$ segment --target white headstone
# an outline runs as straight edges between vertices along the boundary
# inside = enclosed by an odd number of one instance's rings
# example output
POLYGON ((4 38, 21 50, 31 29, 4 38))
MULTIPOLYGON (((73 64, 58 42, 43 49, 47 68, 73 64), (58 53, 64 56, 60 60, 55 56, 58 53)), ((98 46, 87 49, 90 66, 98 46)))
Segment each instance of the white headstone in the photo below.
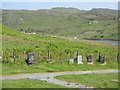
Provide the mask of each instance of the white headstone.
POLYGON ((71 62, 69 62, 70 64, 74 63, 74 59, 70 59, 69 61, 71 62))
POLYGON ((83 64, 82 60, 82 56, 80 55, 76 57, 78 58, 77 59, 78 63, 76 64, 83 64))

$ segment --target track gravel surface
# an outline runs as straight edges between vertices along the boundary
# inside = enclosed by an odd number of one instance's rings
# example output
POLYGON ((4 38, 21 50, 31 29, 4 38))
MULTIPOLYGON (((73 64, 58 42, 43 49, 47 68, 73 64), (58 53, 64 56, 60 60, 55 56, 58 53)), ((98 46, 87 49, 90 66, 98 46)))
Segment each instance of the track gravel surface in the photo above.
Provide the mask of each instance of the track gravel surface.
POLYGON ((54 78, 55 76, 64 75, 68 75, 79 74, 83 74, 98 73, 111 73, 115 72, 116 73, 120 72, 120 70, 96 70, 94 71, 76 71, 62 72, 47 73, 40 73, 26 74, 16 74, 12 75, 0 76, 0 79, 4 79, 2 80, 7 79, 24 79, 25 78, 34 79, 48 81, 46 82, 57 84, 68 87, 75 88, 95 88, 91 86, 88 86, 90 87, 80 84, 76 83, 72 83, 60 80, 54 78))

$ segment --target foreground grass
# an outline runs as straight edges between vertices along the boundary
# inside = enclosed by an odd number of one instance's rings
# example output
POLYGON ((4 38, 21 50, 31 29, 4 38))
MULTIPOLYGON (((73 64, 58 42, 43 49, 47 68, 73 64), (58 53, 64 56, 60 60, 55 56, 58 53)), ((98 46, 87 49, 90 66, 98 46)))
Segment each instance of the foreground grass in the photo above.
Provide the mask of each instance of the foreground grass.
POLYGON ((37 64, 29 66, 25 64, 20 65, 12 64, 3 64, 2 67, 2 74, 4 75, 15 74, 30 73, 38 73, 51 72, 55 72, 70 71, 81 71, 92 70, 96 70, 111 69, 118 69, 118 63, 116 62, 110 62, 105 65, 101 65, 98 63, 92 64, 94 65, 89 65, 86 63, 85 63, 82 65, 75 64, 59 63, 45 63, 37 64))
POLYGON ((17 80, 4 80, 2 81, 3 85, 2 87, 5 88, 64 88, 66 87, 54 84, 48 83, 45 81, 36 80, 28 79, 21 79, 17 80))
POLYGON ((87 86, 93 86, 97 88, 118 88, 118 73, 95 73, 97 74, 94 73, 92 74, 88 74, 74 75, 66 75, 56 76, 55 78, 66 81, 70 82, 74 82, 83 84, 87 86))

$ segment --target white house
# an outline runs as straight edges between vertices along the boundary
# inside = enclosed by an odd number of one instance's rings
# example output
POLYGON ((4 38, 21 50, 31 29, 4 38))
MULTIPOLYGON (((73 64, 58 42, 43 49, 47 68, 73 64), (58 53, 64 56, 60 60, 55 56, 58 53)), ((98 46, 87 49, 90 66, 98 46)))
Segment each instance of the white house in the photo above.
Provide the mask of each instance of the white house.
POLYGON ((74 39, 77 39, 77 37, 74 37, 74 39))

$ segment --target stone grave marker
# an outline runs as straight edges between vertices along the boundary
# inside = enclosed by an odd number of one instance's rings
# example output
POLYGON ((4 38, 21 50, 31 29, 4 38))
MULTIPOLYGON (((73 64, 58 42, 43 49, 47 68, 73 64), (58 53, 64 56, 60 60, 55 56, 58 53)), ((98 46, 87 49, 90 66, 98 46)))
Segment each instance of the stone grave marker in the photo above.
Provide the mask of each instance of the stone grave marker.
POLYGON ((100 65, 101 64, 106 64, 105 60, 105 56, 99 56, 100 65))
POLYGON ((73 58, 69 60, 69 64, 73 64, 74 63, 74 59, 73 58))
POLYGON ((77 58, 77 64, 83 64, 82 60, 82 56, 80 55, 78 55, 77 58))
POLYGON ((87 58, 88 64, 93 64, 93 58, 90 54, 87 58))
POLYGON ((28 65, 30 65, 34 64, 34 53, 28 53, 28 56, 27 61, 28 65))

